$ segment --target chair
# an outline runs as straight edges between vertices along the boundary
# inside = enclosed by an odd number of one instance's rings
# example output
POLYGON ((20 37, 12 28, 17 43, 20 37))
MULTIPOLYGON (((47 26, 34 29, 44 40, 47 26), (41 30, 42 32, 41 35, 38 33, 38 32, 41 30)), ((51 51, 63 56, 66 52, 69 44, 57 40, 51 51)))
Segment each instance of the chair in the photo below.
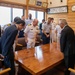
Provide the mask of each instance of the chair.
POLYGON ((5 69, 3 62, 4 64, 4 57, 1 53, 0 55, 0 75, 9 75, 6 73, 12 69, 9 68, 5 69))
POLYGON ((70 68, 68 70, 73 73, 74 73, 74 75, 75 75, 75 71, 74 69, 70 68))
MULTIPOLYGON (((15 51, 19 51, 20 50, 28 48, 27 47, 27 45, 25 41, 25 40, 24 36, 23 38, 18 38, 17 43, 18 43, 16 47, 15 51)), ((38 35, 37 38, 35 46, 41 45, 42 43, 42 41, 40 35, 38 35)))
POLYGON ((17 44, 18 43, 16 47, 15 51, 25 49, 27 47, 26 44, 24 36, 23 38, 18 38, 17 42, 18 40, 17 44))
POLYGON ((43 42, 41 38, 41 35, 37 35, 37 39, 35 45, 36 46, 38 46, 42 44, 43 42))
POLYGON ((8 72, 12 69, 8 68, 0 71, 0 75, 8 75, 7 71, 8 72))
POLYGON ((19 44, 17 44, 15 50, 16 51, 22 50, 23 45, 19 44))

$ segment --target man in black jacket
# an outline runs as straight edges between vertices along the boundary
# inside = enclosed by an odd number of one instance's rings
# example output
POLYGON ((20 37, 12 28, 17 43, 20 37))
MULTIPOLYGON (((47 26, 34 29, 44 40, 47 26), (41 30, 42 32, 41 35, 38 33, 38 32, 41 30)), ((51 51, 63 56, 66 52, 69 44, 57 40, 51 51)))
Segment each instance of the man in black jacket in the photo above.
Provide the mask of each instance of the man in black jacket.
POLYGON ((45 18, 44 20, 43 18, 42 23, 40 23, 39 28, 41 32, 42 30, 42 24, 45 23, 45 18))
POLYGON ((4 63, 5 67, 6 67, 9 68, 7 67, 11 68, 11 72, 10 70, 9 75, 15 75, 15 71, 14 62, 14 56, 13 47, 14 41, 18 32, 18 30, 20 30, 24 27, 25 23, 23 20, 19 20, 17 21, 16 21, 15 25, 12 25, 6 28, 4 33, 3 34, 1 38, 1 43, 0 41, 2 55, 4 56, 4 63))
POLYGON ((73 28, 70 28, 67 24, 66 20, 65 19, 61 19, 60 18, 59 23, 62 29, 61 33, 60 44, 61 51, 62 51, 64 55, 65 63, 66 68, 65 75, 70 75, 70 71, 68 71, 68 68, 74 68, 74 59, 75 49, 74 48, 75 44, 73 43, 75 43, 74 32, 72 29, 73 28))
POLYGON ((42 26, 45 22, 45 18, 44 20, 43 18, 42 23, 39 24, 40 34, 42 39, 42 26))

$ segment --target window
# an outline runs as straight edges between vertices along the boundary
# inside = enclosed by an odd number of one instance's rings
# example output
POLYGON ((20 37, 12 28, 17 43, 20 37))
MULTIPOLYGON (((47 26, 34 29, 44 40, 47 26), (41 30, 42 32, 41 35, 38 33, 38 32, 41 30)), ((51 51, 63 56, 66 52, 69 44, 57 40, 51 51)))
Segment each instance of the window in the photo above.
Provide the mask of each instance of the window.
POLYGON ((36 17, 36 11, 34 10, 29 10, 29 14, 32 14, 32 19, 35 19, 36 17))
POLYGON ((15 8, 13 8, 13 19, 16 17, 20 17, 20 19, 23 14, 23 9, 15 8))
POLYGON ((10 7, 6 7, 0 6, 0 24, 2 28, 5 24, 11 23, 11 8, 10 7))
POLYGON ((7 24, 12 22, 15 17, 20 17, 21 19, 21 15, 22 16, 24 11, 22 10, 24 9, 14 8, 8 7, 0 6, 0 23, 1 27, 2 27, 7 24))
POLYGON ((42 21, 43 18, 44 20, 44 12, 41 11, 29 10, 29 13, 32 14, 32 19, 33 19, 37 18, 40 24, 42 21))
POLYGON ((44 20, 44 12, 40 11, 37 11, 37 18, 39 21, 40 24, 42 21, 43 18, 44 20))

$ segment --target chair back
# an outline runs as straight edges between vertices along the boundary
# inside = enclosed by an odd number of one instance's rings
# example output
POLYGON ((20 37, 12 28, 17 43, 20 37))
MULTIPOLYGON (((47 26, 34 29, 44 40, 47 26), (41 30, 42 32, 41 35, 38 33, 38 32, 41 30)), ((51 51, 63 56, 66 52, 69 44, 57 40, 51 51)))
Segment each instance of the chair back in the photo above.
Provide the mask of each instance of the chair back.
POLYGON ((26 47, 26 44, 24 36, 23 38, 18 38, 18 44, 20 44, 24 47, 26 47))

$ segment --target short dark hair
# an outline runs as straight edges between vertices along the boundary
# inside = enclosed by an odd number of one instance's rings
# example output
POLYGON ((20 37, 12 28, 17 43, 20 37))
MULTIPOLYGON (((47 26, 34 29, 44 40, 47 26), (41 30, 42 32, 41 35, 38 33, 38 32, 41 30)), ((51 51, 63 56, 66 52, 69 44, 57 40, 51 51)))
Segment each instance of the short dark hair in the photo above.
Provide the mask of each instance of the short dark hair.
POLYGON ((51 20, 54 20, 54 18, 51 18, 51 20))
POLYGON ((23 27, 25 25, 25 22, 22 20, 19 20, 15 23, 18 24, 22 24, 23 27))
POLYGON ((15 24, 18 20, 21 20, 21 18, 19 17, 15 17, 14 20, 15 24))

